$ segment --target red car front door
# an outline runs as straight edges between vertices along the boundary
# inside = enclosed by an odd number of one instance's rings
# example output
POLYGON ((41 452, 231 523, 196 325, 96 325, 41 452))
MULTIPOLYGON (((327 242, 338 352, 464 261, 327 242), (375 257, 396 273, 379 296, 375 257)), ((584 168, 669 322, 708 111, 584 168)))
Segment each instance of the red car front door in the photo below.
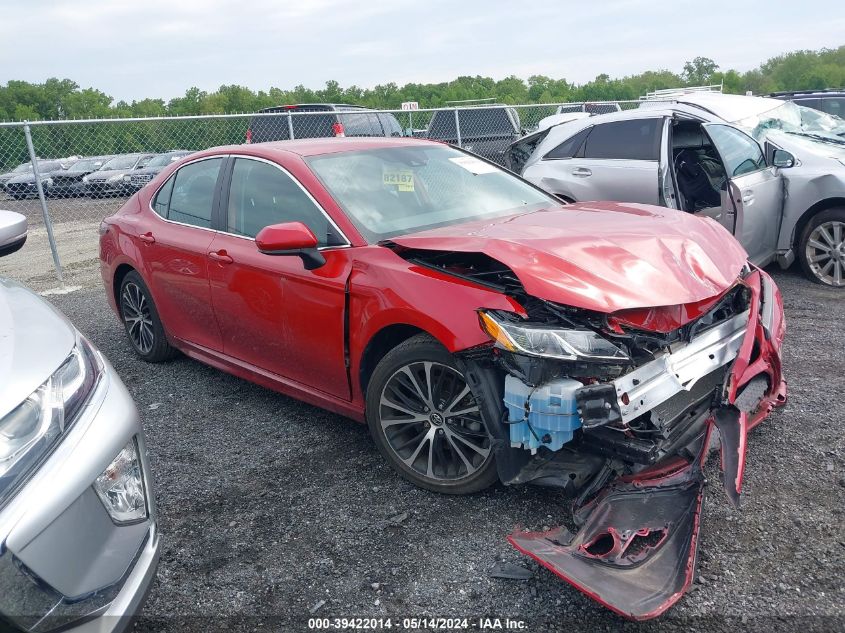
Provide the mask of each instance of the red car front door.
POLYGON ((145 265, 146 275, 159 313, 169 334, 184 341, 215 351, 222 351, 222 340, 212 308, 208 275, 209 271, 208 249, 215 235, 211 228, 211 219, 218 176, 225 158, 215 157, 186 164, 174 173, 152 199, 151 204, 158 217, 139 230, 139 249, 145 265))
POLYGON ((213 307, 222 336, 224 353, 235 360, 343 399, 351 398, 344 353, 344 318, 345 286, 351 266, 348 248, 323 248, 326 264, 313 271, 306 270, 298 256, 271 256, 259 252, 253 238, 266 225, 300 220, 311 228, 322 244, 338 241, 329 234, 336 231, 325 214, 292 176, 275 164, 262 160, 237 157, 233 162, 229 187, 221 199, 221 227, 209 249, 209 274, 213 307))

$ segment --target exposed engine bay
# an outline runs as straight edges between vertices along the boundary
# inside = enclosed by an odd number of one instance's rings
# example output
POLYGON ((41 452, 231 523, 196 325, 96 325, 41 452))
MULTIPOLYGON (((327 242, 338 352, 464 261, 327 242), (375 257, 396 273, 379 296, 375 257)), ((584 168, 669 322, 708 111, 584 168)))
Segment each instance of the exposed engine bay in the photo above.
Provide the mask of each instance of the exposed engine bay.
POLYGON ((500 479, 507 484, 533 483, 558 488, 574 499, 575 535, 562 528, 536 534, 516 532, 509 538, 513 545, 612 610, 634 620, 657 616, 679 599, 693 578, 703 478, 702 468, 711 448, 710 438, 719 435, 723 481, 730 502, 739 506, 747 431, 787 398, 778 353, 784 330, 780 297, 768 275, 747 265, 730 288, 712 298, 692 304, 628 310, 608 314, 562 305, 527 294, 513 271, 486 254, 405 250, 401 255, 410 261, 496 288, 523 306, 524 314, 479 308, 479 323, 494 344, 464 351, 468 379, 478 393, 493 436, 500 479))

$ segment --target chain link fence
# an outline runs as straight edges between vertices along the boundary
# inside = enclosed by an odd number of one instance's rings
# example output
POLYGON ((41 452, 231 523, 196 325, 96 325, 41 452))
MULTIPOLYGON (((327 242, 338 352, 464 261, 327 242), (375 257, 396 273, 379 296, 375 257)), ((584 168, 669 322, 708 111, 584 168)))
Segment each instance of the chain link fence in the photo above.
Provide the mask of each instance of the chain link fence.
POLYGON ((26 247, 0 261, 0 274, 40 287, 73 281, 81 274, 96 275, 98 252, 98 228, 101 220, 119 209, 129 197, 173 161, 192 152, 223 145, 306 138, 372 136, 429 138, 451 143, 500 164, 505 164, 506 151, 513 141, 550 123, 547 116, 576 113, 599 114, 641 106, 641 101, 502 106, 490 104, 433 109, 403 110, 373 110, 344 106, 320 109, 316 106, 283 106, 255 114, 192 116, 178 117, 0 123, 0 208, 25 214, 30 228, 26 247))

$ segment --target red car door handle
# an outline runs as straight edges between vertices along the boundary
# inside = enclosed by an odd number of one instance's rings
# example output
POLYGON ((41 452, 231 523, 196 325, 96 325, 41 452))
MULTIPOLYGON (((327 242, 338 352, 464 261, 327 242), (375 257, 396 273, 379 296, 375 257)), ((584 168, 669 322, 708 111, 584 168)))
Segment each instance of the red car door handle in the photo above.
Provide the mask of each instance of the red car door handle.
POLYGON ((150 244, 154 244, 156 240, 151 232, 146 232, 148 233, 141 234, 139 235, 139 239, 143 242, 150 244))
POLYGON ((209 258, 221 264, 231 264, 234 260, 227 254, 225 250, 221 250, 219 251, 213 251, 208 253, 209 258))

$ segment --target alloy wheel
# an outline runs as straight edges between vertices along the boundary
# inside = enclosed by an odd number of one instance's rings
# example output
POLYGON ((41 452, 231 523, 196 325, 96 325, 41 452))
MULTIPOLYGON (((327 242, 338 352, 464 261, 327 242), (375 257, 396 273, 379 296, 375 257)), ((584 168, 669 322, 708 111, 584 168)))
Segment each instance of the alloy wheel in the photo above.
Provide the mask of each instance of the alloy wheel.
POLYGON ((121 296, 121 310, 128 334, 135 347, 143 354, 148 354, 153 348, 155 341, 152 316, 149 303, 145 294, 137 284, 129 282, 125 284, 121 296))
POLYGON ((845 286, 845 221, 831 220, 820 224, 812 231, 807 242, 805 256, 811 270, 816 277, 824 283, 833 286, 845 286))
POLYGON ((492 458, 490 439, 478 406, 463 376, 453 368, 437 362, 421 361, 405 365, 395 372, 385 384, 380 397, 379 417, 380 425, 391 451, 410 469, 427 478, 443 482, 461 480, 474 474, 492 458))

